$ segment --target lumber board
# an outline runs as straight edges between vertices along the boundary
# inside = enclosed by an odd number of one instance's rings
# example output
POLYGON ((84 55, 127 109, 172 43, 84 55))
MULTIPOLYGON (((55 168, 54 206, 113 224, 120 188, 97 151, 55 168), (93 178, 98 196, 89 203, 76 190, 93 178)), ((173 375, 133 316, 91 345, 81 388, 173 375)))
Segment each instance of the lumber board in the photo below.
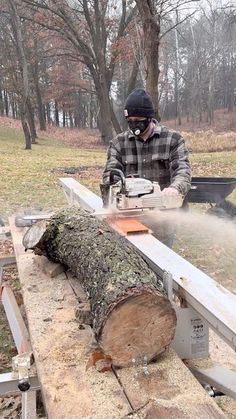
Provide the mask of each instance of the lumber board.
POLYGON ((145 375, 142 365, 132 367, 124 369, 115 369, 101 373, 94 367, 87 368, 89 353, 94 344, 94 339, 90 327, 85 325, 80 329, 74 315, 77 301, 84 302, 86 297, 81 287, 63 273, 53 278, 43 272, 34 262, 34 255, 30 252, 25 253, 22 243, 23 230, 14 226, 14 222, 10 220, 11 228, 25 308, 28 320, 30 336, 43 396, 48 418, 62 419, 67 418, 75 419, 134 418, 191 418, 196 417, 200 419, 211 418, 220 419, 225 417, 221 411, 172 350, 147 367, 149 374, 145 375))
POLYGON ((64 272, 64 268, 61 264, 57 263, 54 263, 48 260, 48 258, 44 256, 42 256, 34 259, 35 262, 39 269, 43 271, 44 273, 52 278, 53 278, 64 272))
POLYGON ((163 418, 167 419, 176 418, 186 418, 190 419, 194 418, 203 419, 209 418, 214 419, 220 419, 226 417, 202 387, 197 380, 194 380, 193 376, 189 370, 178 357, 171 348, 168 353, 162 354, 157 362, 148 365, 148 375, 144 374, 144 365, 138 364, 132 368, 121 369, 116 371, 119 381, 125 389, 127 396, 134 411, 138 411, 141 418, 163 418))

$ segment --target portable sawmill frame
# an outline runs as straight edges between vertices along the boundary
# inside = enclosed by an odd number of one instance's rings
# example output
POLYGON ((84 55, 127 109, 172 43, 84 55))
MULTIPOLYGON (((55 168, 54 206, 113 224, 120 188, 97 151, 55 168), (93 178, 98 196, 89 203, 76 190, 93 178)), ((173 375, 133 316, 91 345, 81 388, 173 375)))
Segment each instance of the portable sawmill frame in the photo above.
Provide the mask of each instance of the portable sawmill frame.
POLYGON ((36 419, 36 391, 40 389, 35 367, 32 367, 32 357, 33 353, 30 341, 29 334, 14 295, 10 287, 2 285, 3 268, 16 263, 16 260, 14 256, 9 257, 4 257, 0 259, 0 293, 1 299, 18 354, 12 359, 12 372, 4 373, 0 373, 0 396, 7 396, 12 394, 21 395, 22 407, 22 419, 36 419))
MULTIPOLYGON (((209 336, 208 327, 215 331, 235 352, 236 348, 236 296, 218 284, 214 280, 192 265, 160 242, 148 232, 138 234, 127 234, 126 239, 134 245, 157 275, 163 280, 169 299, 173 300, 173 293, 177 293, 185 302, 185 308, 176 307, 177 319, 177 329, 173 347, 181 359, 188 359, 208 356, 208 343, 209 336)), ((40 389, 35 366, 31 367, 32 353, 33 353, 28 332, 12 291, 9 287, 1 285, 3 267, 15 262, 15 258, 5 258, 0 261, 0 275, 1 297, 8 321, 16 346, 18 354, 13 360, 13 372, 0 374, 0 396, 17 393, 22 395, 22 419, 36 419, 36 391, 40 389)), ((102 199, 72 178, 60 178, 60 184, 70 205, 78 205, 101 219, 102 199)), ((207 384, 231 397, 236 398, 236 373, 221 366, 217 366, 207 369, 201 369, 195 368, 191 371, 203 385, 207 384)), ((33 215, 25 218, 36 221, 37 217, 33 215)))
MULTIPOLYGON (((126 234, 126 239, 133 244, 153 270, 163 282, 171 302, 174 291, 184 302, 185 308, 175 307, 177 316, 177 326, 175 338, 172 346, 181 359, 202 358, 209 356, 209 327, 236 352, 236 296, 215 281, 162 243, 147 231, 143 233, 126 234)), ((99 218, 103 218, 103 203, 101 198, 84 186, 72 178, 61 178, 59 181, 69 205, 77 205, 93 214, 99 218)), ((193 368, 192 372, 202 384, 208 384, 213 387, 232 397, 236 398, 236 372, 220 366, 206 369, 193 368)))

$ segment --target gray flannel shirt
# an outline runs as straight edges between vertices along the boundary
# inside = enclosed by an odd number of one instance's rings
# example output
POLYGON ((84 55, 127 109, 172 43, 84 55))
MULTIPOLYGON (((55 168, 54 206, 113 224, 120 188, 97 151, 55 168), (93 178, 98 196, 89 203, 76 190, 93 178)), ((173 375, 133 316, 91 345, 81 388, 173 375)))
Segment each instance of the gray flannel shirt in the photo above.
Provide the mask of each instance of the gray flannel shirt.
POLYGON ((162 189, 170 186, 176 188, 184 197, 190 188, 191 182, 191 170, 188 156, 188 152, 184 140, 180 134, 165 127, 159 124, 154 120, 155 126, 153 131, 149 138, 145 141, 134 136, 132 132, 129 130, 117 135, 110 143, 107 154, 107 160, 103 176, 103 183, 109 183, 110 175, 110 170, 114 168, 119 169, 123 172, 125 176, 133 174, 137 174, 141 177, 153 181, 157 181, 162 189))

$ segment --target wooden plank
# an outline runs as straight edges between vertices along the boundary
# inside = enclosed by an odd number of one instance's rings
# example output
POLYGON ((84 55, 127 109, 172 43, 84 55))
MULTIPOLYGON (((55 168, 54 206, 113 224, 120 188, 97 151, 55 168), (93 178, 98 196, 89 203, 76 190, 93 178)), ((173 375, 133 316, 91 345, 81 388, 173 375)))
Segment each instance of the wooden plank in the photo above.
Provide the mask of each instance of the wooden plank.
POLYGON ((47 275, 51 278, 53 278, 64 272, 64 266, 59 263, 54 263, 48 260, 48 258, 44 256, 38 256, 34 258, 34 261, 38 268, 47 275))
POLYGON ((27 316, 31 341, 37 368, 38 377, 41 387, 48 418, 59 419, 68 418, 72 419, 87 418, 101 419, 105 417, 114 418, 122 418, 130 412, 130 407, 118 382, 111 370, 101 374, 93 366, 86 371, 89 354, 89 348, 93 339, 90 327, 79 328, 75 318, 76 297, 67 280, 65 274, 52 278, 42 272, 33 261, 34 255, 30 252, 25 253, 22 243, 23 230, 15 227, 13 220, 9 220, 17 259, 19 275, 23 294, 24 304, 27 316))
POLYGON ((78 322, 83 324, 92 325, 93 321, 93 317, 91 311, 90 302, 89 304, 88 298, 79 280, 72 275, 68 270, 66 273, 67 279, 76 297, 77 301, 77 305, 75 309, 75 317, 78 322))
MULTIPOLYGON (((158 358, 157 362, 151 364, 147 366, 138 359, 133 368, 113 369, 131 405, 134 417, 138 411, 138 418, 154 419, 158 418, 169 419, 185 417, 191 419, 195 417, 202 419, 210 418, 215 419, 221 419, 225 417, 221 410, 217 406, 198 382, 194 378, 190 371, 178 357, 172 349, 158 358)), ((79 301, 85 303, 87 302, 87 297, 79 281, 69 273, 68 279, 73 285, 75 293, 79 301)))
POLYGON ((166 419, 181 418, 194 419, 192 418, 205 419, 223 419, 225 415, 197 381, 188 369, 172 350, 159 357, 158 361, 151 364, 146 368, 144 364, 137 364, 132 368, 120 369, 115 372, 124 388, 133 410, 138 412, 138 417, 152 419, 161 418, 166 419))
POLYGON ((126 235, 134 233, 149 233, 149 228, 144 225, 135 219, 129 218, 121 218, 121 219, 114 217, 108 217, 107 220, 108 224, 120 234, 122 235, 126 235))

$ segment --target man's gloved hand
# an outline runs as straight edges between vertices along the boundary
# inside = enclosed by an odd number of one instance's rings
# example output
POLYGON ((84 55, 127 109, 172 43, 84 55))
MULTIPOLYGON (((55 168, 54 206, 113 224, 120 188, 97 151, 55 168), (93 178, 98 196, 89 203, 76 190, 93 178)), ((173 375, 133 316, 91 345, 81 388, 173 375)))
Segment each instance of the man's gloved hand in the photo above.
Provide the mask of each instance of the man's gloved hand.
MULTIPOLYGON (((100 184, 100 188, 101 194, 102 199, 104 208, 107 208, 109 204, 109 193, 111 185, 108 183, 104 184, 100 184)), ((115 179, 114 183, 112 184, 113 186, 116 185, 121 187, 121 183, 119 179, 115 179)))
POLYGON ((162 192, 163 195, 174 196, 179 196, 180 194, 180 193, 176 188, 169 186, 171 187, 165 188, 163 189, 162 192))
POLYGON ((167 208, 179 208, 182 206, 183 202, 183 197, 181 193, 175 188, 170 186, 170 187, 162 189, 163 201, 167 208))
POLYGON ((107 207, 109 203, 109 191, 110 185, 108 184, 100 184, 100 188, 101 194, 102 199, 104 208, 108 208, 107 207))

